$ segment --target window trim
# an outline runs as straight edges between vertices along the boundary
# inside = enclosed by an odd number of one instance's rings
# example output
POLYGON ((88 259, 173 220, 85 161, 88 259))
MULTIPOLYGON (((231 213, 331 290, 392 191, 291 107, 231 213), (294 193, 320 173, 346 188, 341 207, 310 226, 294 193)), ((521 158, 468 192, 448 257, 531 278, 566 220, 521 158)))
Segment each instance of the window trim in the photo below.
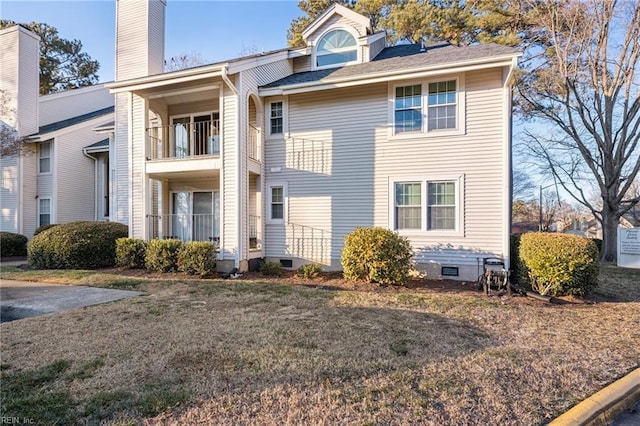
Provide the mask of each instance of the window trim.
POLYGON ((285 138, 288 133, 288 96, 277 96, 265 102, 265 108, 264 113, 262 118, 264 122, 265 134, 265 139, 270 140, 276 139, 281 139, 285 138), (271 133, 271 104, 278 102, 282 102, 282 110, 283 118, 282 116, 283 126, 282 133, 271 133))
POLYGON ((423 79, 389 83, 388 88, 389 107, 388 112, 389 127, 388 136, 389 140, 400 139, 431 138, 466 134, 466 88, 465 73, 453 75, 446 75, 423 79), (456 80, 456 127, 453 129, 444 129, 428 130, 428 111, 429 107, 428 100, 428 87, 430 83, 435 83, 449 81, 456 80), (421 92, 422 128, 418 131, 414 131, 396 132, 395 113, 395 98, 396 88, 401 87, 413 86, 414 85, 421 85, 421 92))
POLYGON ((465 220, 464 215, 465 209, 464 204, 465 182, 465 174, 445 174, 443 175, 419 175, 397 176, 389 178, 388 187, 389 210, 388 211, 388 228, 405 236, 431 236, 435 238, 448 237, 464 237, 465 232, 464 227, 465 220), (428 201, 428 184, 437 182, 454 182, 456 191, 455 198, 456 202, 455 209, 456 216, 455 221, 455 229, 451 230, 432 230, 428 229, 427 213, 428 201), (421 183, 421 229, 397 229, 395 225, 396 224, 395 199, 395 188, 397 183, 421 183))
POLYGON ((43 226, 41 222, 41 215, 46 214, 50 215, 49 216, 49 224, 53 223, 53 207, 52 198, 50 197, 40 197, 38 198, 37 209, 37 221, 38 227, 43 226), (49 201, 49 212, 47 213, 42 213, 41 209, 42 203, 45 199, 49 201))
POLYGON ((53 145, 52 140, 47 140, 49 141, 42 142, 38 144, 38 153, 37 170, 39 175, 51 175, 53 172, 53 145), (48 159, 49 163, 49 171, 44 171, 46 172, 41 171, 41 160, 48 159), (42 147, 46 143, 49 147, 49 153, 48 157, 42 157, 42 147))
POLYGON ((275 181, 267 184, 267 199, 266 208, 267 210, 266 215, 267 219, 266 224, 282 224, 286 223, 288 215, 288 183, 281 181, 275 181), (272 189, 277 187, 281 187, 283 192, 283 217, 274 219, 272 216, 272 189))
POLYGON ((268 123, 269 135, 284 135, 284 121, 285 111, 284 100, 277 100, 269 102, 268 113, 268 123), (280 118, 282 121, 281 126, 282 128, 280 132, 273 132, 273 124, 272 120, 276 118, 280 118), (276 104, 281 104, 281 116, 279 117, 272 117, 273 107, 276 104))
MULTIPOLYGON (((359 40, 360 36, 352 28, 346 27, 330 27, 313 41, 312 66, 313 70, 336 68, 354 64, 362 63, 362 54, 359 40), (351 61, 336 63, 321 66, 317 65, 317 59, 318 55, 317 51, 319 42, 327 35, 331 32, 339 30, 346 31, 354 38, 355 42, 356 60, 351 61)), ((351 49, 344 48, 331 53, 340 53, 350 51, 351 49)))

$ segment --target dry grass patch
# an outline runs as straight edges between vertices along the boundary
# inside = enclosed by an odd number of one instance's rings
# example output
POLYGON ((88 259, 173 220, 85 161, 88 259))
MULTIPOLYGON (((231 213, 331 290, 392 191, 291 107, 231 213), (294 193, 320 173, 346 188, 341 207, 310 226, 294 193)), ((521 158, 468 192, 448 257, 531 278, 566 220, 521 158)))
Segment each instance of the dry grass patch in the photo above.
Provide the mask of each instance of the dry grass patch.
MULTIPOLYGON (((61 393, 70 409, 64 414, 69 423, 126 422, 157 424, 307 424, 330 423, 387 424, 542 424, 638 365, 640 353, 640 294, 628 291, 624 303, 551 305, 518 297, 488 297, 468 292, 440 294, 431 292, 385 290, 377 292, 331 291, 267 282, 180 280, 142 282, 135 287, 148 295, 65 313, 2 324, 3 414, 22 417, 24 410, 17 401, 19 395, 12 388, 4 394, 4 382, 64 360, 67 369, 30 394, 32 400, 61 393)), ((638 271, 627 279, 640 282, 638 271)), ((615 293, 615 278, 606 287, 615 293)))

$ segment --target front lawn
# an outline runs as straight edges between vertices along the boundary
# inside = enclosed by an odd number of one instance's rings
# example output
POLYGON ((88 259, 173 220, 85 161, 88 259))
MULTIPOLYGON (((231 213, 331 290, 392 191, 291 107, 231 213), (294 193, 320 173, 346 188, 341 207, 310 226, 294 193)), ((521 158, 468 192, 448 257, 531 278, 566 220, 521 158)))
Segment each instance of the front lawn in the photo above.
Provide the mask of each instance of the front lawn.
MULTIPOLYGON (((121 424, 148 422, 198 424, 515 424, 539 424, 549 421, 579 401, 638 366, 640 358, 640 271, 603 268, 597 303, 553 305, 521 297, 487 297, 464 286, 459 292, 383 289, 376 291, 331 290, 276 282, 193 280, 144 280, 103 273, 60 271, 54 279, 84 285, 98 280, 104 286, 132 287, 147 294, 143 296, 93 307, 1 324, 2 417, 30 418, 43 424, 97 423, 106 419, 121 424)), ((24 272, 4 269, 2 278, 46 279, 46 272, 24 272)))

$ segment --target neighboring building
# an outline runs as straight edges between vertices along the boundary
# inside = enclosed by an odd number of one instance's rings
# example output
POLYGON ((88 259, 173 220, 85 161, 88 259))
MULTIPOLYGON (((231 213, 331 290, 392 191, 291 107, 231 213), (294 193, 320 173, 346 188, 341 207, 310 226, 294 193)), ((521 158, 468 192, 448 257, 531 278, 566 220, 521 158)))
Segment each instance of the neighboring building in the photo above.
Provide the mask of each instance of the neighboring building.
POLYGON ((115 138, 111 150, 117 196, 113 201, 114 219, 128 225, 132 237, 215 241, 219 246, 219 269, 248 268, 253 259, 273 260, 294 268, 305 262, 319 262, 327 269, 339 269, 344 236, 358 226, 379 226, 396 230, 410 239, 418 266, 432 277, 448 276, 465 280, 476 280, 483 257, 502 257, 509 264, 511 143, 511 76, 520 53, 512 48, 491 44, 461 47, 445 44, 386 46, 385 33, 372 33, 368 19, 340 5, 332 5, 303 31, 307 47, 270 52, 170 73, 162 73, 165 1, 117 1, 116 82, 107 85, 116 96, 115 138))
POLYGON ((23 27, 17 25, 0 31, 0 88, 8 105, 3 106, 2 124, 16 130, 18 136, 26 138, 30 154, 0 158, 0 230, 19 233, 31 237, 38 226, 51 223, 62 223, 78 220, 107 220, 109 200, 108 162, 109 150, 108 135, 96 133, 94 129, 114 120, 113 97, 103 85, 93 86, 39 97, 39 37, 23 27))

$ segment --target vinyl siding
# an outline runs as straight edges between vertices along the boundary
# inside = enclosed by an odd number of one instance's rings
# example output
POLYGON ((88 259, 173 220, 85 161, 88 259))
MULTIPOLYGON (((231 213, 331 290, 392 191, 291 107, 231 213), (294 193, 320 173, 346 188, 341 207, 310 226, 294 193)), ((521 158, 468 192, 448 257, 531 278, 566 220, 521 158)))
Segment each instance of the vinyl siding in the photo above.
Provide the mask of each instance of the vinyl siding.
POLYGON ((31 135, 38 131, 38 119, 39 45, 36 37, 30 32, 18 26, 0 31, 0 85, 8 98, 8 106, 9 116, 0 118, 8 124, 16 129, 19 136, 31 135))
POLYGON ((144 99, 136 95, 133 95, 132 104, 132 140, 131 189, 131 201, 130 235, 136 238, 146 238, 145 231, 145 224, 146 216, 145 205, 147 180, 144 173, 145 151, 145 145, 147 116, 146 111, 147 105, 144 99))
POLYGON ((80 88, 40 97, 39 102, 39 117, 41 126, 61 121, 70 118, 75 117, 112 106, 114 102, 113 95, 102 85, 97 85, 84 88, 80 88))
POLYGON ((237 182, 238 135, 238 112, 237 97, 229 88, 225 87, 223 91, 223 111, 221 119, 223 122, 223 135, 222 140, 223 148, 223 167, 224 167, 221 199, 223 206, 222 246, 221 248, 223 259, 230 260, 234 259, 237 250, 238 232, 238 225, 237 214, 239 190, 237 182))
POLYGON ((373 60, 386 46, 386 38, 382 38, 376 41, 375 41, 369 45, 369 60, 373 60))
POLYGON ((307 41, 309 45, 316 43, 317 39, 323 35, 328 30, 333 27, 348 28, 355 30, 360 37, 365 36, 367 31, 367 28, 353 21, 338 14, 335 14, 314 31, 314 33, 310 35, 307 41))
POLYGON ((19 225, 18 221, 19 209, 18 207, 19 199, 18 195, 20 190, 19 170, 18 159, 15 157, 1 157, 0 162, 0 230, 8 232, 19 232, 19 225))
POLYGON ((36 182, 37 164, 36 156, 32 155, 28 155, 21 158, 22 176, 22 200, 23 204, 22 211, 22 233, 29 238, 31 238, 37 226, 38 219, 37 214, 37 186, 36 182))
POLYGON ((293 59, 293 72, 296 73, 308 71, 312 69, 312 55, 304 55, 306 56, 298 57, 293 59))
POLYGON ((321 257, 313 257, 309 260, 322 261, 326 256, 326 238, 330 243, 329 263, 338 268, 343 236, 358 226, 375 226, 390 227, 389 180, 394 177, 419 176, 428 179, 443 176, 462 176, 464 187, 463 235, 444 238, 424 231, 409 236, 419 262, 441 262, 445 264, 475 265, 478 257, 502 254, 503 214, 503 131, 504 115, 502 79, 502 70, 496 69, 469 73, 465 76, 466 112, 466 134, 436 137, 390 138, 390 88, 385 83, 356 88, 342 89, 288 96, 290 138, 267 141, 266 161, 269 166, 266 173, 266 184, 276 181, 288 181, 288 225, 267 225, 266 256, 278 258, 286 255, 308 259, 310 250, 297 236, 302 229, 316 232, 308 241, 320 248, 321 257), (271 167, 282 167, 281 173, 271 173, 271 167))
POLYGON ((129 226, 129 189, 130 185, 129 178, 129 158, 128 125, 129 105, 130 93, 119 93, 115 95, 115 119, 116 123, 114 143, 114 162, 111 167, 115 170, 114 180, 112 183, 112 189, 114 196, 114 207, 115 217, 110 219, 124 224, 129 226))

